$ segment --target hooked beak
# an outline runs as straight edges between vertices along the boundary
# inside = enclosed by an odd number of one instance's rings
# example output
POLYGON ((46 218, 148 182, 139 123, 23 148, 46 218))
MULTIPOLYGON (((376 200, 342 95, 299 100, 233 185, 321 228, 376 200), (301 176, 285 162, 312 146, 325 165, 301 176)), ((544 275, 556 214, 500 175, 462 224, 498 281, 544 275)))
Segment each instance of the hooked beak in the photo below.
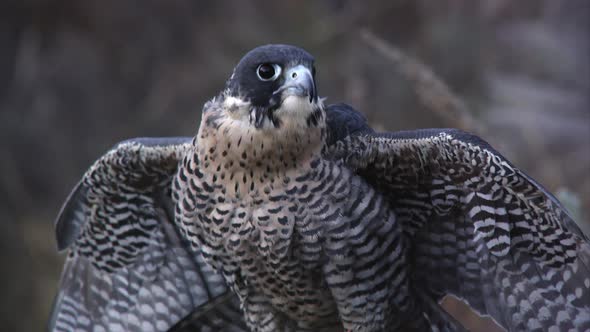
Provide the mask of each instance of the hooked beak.
POLYGON ((273 95, 282 94, 282 99, 292 95, 302 97, 308 96, 310 102, 317 100, 317 94, 315 85, 312 74, 308 68, 302 65, 298 65, 285 72, 285 83, 273 93, 273 95))

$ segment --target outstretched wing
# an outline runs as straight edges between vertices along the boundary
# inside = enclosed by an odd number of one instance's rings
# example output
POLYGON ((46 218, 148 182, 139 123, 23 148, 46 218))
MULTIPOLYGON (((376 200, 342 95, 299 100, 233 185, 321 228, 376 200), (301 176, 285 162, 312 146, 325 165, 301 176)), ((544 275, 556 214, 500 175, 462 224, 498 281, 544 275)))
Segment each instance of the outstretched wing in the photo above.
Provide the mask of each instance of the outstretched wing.
MULTIPOLYGON (((327 154, 345 163, 382 192, 388 199, 407 235, 412 239, 413 283, 415 288, 426 292, 439 301, 446 293, 462 298, 480 313, 492 316, 499 324, 512 331, 554 330, 559 331, 590 329, 590 243, 554 196, 504 158, 488 144, 476 136, 452 129, 436 129, 391 133, 374 133, 366 124, 346 137, 342 137, 328 148, 327 154)), ((348 120, 355 111, 348 107, 338 107, 328 111, 328 119, 336 113, 348 120)), ((347 124, 340 121, 328 122, 330 126, 347 124)))
POLYGON ((203 331, 245 331, 238 303, 228 290, 221 276, 215 273, 204 261, 200 253, 187 245, 179 235, 174 223, 171 195, 171 183, 179 162, 191 144, 191 138, 143 138, 124 141, 105 154, 93 164, 69 196, 56 222, 56 235, 59 249, 69 249, 53 311, 50 318, 49 329, 57 331, 165 331, 174 326, 178 332, 187 327, 203 331), (187 316, 182 323, 176 324, 187 316))

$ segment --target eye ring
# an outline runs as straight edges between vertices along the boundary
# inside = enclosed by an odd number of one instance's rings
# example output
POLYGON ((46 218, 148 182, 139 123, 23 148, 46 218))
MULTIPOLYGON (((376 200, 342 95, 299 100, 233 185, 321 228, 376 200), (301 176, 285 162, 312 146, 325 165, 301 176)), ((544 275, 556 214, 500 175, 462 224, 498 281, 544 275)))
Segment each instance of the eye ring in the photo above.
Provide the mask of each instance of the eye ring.
POLYGON ((262 63, 257 68, 256 73, 259 80, 264 81, 274 81, 280 76, 282 69, 278 64, 262 63))

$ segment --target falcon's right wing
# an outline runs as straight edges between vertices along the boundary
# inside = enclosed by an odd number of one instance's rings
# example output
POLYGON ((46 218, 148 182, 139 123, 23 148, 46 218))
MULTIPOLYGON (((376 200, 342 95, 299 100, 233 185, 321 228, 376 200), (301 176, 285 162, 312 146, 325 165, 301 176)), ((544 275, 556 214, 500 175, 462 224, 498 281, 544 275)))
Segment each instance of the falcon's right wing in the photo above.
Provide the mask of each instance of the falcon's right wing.
POLYGON ((185 243, 175 226, 171 195, 171 183, 179 163, 191 144, 191 138, 141 138, 122 142, 104 155, 93 164, 69 196, 56 222, 56 232, 59 250, 69 249, 58 292, 49 324, 49 330, 62 331, 165 331, 174 326, 175 331, 246 331, 237 299, 228 289, 222 277, 213 271, 204 261, 200 253, 185 243))

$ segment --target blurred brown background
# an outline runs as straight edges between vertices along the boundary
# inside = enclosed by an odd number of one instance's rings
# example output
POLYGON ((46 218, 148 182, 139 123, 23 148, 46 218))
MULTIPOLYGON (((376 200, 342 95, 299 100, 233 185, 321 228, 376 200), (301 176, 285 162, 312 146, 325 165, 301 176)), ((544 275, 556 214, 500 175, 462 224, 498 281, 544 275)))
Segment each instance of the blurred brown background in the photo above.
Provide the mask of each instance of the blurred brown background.
MULTIPOLYGON (((197 129, 202 104, 219 91, 242 54, 255 46, 267 43, 290 43, 304 47, 317 57, 319 90, 331 102, 346 101, 364 112, 375 127, 388 130, 453 126, 452 122, 424 107, 397 68, 360 37, 359 30, 365 28, 428 65, 466 102, 477 121, 488 128, 484 137, 509 158, 552 191, 559 191, 577 215, 590 209, 590 2, 582 0, 390 1, 280 1, 113 0, 93 1, 64 0, 3 0, 0 5, 0 213, 0 325, 6 331, 37 331, 43 328, 57 286, 63 255, 57 254, 51 225, 63 199, 91 162, 119 140, 137 136, 192 135, 197 129)), ((588 233, 587 217, 576 217, 588 233)), ((469 321, 484 331, 487 325, 469 321)))

